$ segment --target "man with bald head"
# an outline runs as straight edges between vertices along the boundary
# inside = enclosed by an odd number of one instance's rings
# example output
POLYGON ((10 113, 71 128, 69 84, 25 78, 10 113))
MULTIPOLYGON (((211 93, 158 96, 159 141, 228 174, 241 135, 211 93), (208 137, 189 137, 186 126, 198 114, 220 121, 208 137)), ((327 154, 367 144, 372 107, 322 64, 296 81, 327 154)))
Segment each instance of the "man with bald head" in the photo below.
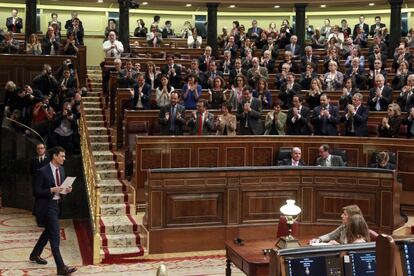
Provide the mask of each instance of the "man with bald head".
POLYGON ((301 158, 301 149, 298 147, 293 147, 291 151, 291 158, 289 159, 287 158, 282 160, 282 165, 289 166, 304 166, 305 164, 301 158))

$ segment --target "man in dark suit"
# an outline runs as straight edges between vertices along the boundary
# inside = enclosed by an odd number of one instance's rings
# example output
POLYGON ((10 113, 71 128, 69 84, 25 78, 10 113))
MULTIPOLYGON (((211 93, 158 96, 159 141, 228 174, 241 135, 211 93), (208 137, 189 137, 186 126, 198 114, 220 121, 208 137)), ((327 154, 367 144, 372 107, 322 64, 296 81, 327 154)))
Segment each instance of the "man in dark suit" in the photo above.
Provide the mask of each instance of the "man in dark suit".
POLYGON ((370 30, 369 34, 373 37, 374 35, 382 33, 382 29, 386 26, 384 23, 381 23, 381 18, 380 16, 376 16, 375 19, 375 24, 374 24, 370 26, 370 30))
POLYGON ((242 60, 239 58, 237 58, 234 63, 234 69, 233 67, 230 71, 229 78, 229 84, 232 85, 236 85, 235 82, 236 77, 237 75, 241 75, 246 76, 247 72, 242 66, 242 60))
POLYGON ((179 92, 173 91, 170 96, 170 104, 161 108, 159 113, 160 131, 161 135, 183 135, 183 127, 185 124, 185 106, 178 104, 179 100, 179 92))
MULTIPOLYGON (((36 146, 36 155, 31 159, 30 168, 31 174, 34 180, 34 178, 37 172, 37 170, 41 168, 50 162, 50 161, 49 157, 45 154, 46 148, 44 144, 42 143, 38 143, 36 146)), ((34 181, 33 182, 33 195, 34 193, 34 181)))
POLYGON ((22 18, 18 17, 18 10, 16 9, 12 9, 12 16, 7 18, 6 21, 6 26, 8 31, 10 32, 17 33, 21 33, 21 29, 23 28, 23 22, 22 18))
POLYGON ((45 228, 38 240, 30 255, 30 260, 39 264, 47 264, 46 260, 40 257, 43 250, 49 240, 52 252, 57 268, 57 275, 68 275, 78 270, 74 267, 69 267, 65 265, 61 255, 59 247, 60 241, 59 212, 59 205, 62 196, 60 193, 65 192, 70 193, 72 189, 71 186, 65 189, 60 187, 65 178, 65 173, 62 166, 65 160, 65 150, 60 147, 55 147, 50 150, 51 162, 38 170, 36 176, 35 175, 34 191, 36 199, 35 203, 34 212, 38 224, 44 226, 45 228))
POLYGON ((149 84, 145 82, 145 78, 143 73, 139 73, 137 77, 137 82, 134 86, 133 91, 131 91, 131 108, 134 109, 143 109, 147 110, 151 109, 151 105, 150 101, 151 95, 151 87, 149 84))
POLYGON ((167 55, 167 64, 164 65, 161 69, 162 74, 167 75, 169 78, 170 83, 172 87, 177 88, 182 86, 180 86, 181 76, 181 67, 178 65, 174 63, 174 57, 173 55, 169 55, 168 57, 167 55))
POLYGON ((43 95, 50 96, 57 94, 58 88, 58 83, 53 74, 51 66, 48 64, 44 64, 42 73, 36 76, 32 81, 34 88, 40 90, 43 95))
POLYGON ((74 35, 76 42, 80 45, 84 45, 84 40, 83 42, 84 35, 84 31, 83 27, 80 23, 80 21, 78 18, 74 18, 72 22, 72 26, 67 29, 67 34, 71 33, 74 35))
POLYGON ((199 99, 196 106, 197 107, 197 111, 192 111, 192 116, 188 123, 189 128, 190 128, 193 135, 203 136, 204 135, 209 135, 213 133, 214 133, 214 127, 215 129, 214 120, 214 116, 213 114, 208 112, 207 109, 208 102, 204 99, 199 99))
POLYGON ((315 108, 313 114, 312 122, 314 126, 314 135, 333 136, 338 136, 337 125, 340 120, 339 114, 339 110, 336 106, 329 104, 330 100, 326 93, 323 93, 320 98, 320 105, 315 108))
POLYGON ((210 67, 209 63, 214 60, 216 59, 212 56, 212 49, 210 46, 206 46, 204 53, 204 54, 198 57, 199 67, 200 70, 204 72, 206 72, 210 67))
POLYGON ((361 28, 363 32, 367 35, 368 35, 369 31, 369 25, 365 23, 365 17, 364 15, 360 15, 359 18, 359 24, 356 24, 354 27, 353 33, 354 37, 356 36, 356 32, 358 28, 361 28))
POLYGON ((58 28, 58 33, 62 32, 61 31, 62 26, 60 21, 58 21, 58 14, 54 12, 52 13, 51 14, 51 18, 52 20, 48 22, 48 26, 51 26, 53 24, 57 24, 58 28))
POLYGON ((305 49, 305 56, 304 54, 301 58, 301 68, 302 72, 304 72, 306 71, 306 67, 309 63, 313 65, 313 68, 317 68, 318 63, 318 59, 319 60, 317 56, 313 55, 313 50, 311 46, 306 46, 305 49))
POLYGON ((343 161, 341 156, 333 155, 332 156, 329 152, 329 146, 326 144, 324 144, 319 147, 319 156, 316 161, 316 165, 318 166, 329 167, 342 167, 346 165, 343 161))
POLYGON ((414 104, 414 74, 412 74, 407 77, 407 85, 403 87, 402 88, 397 99, 397 103, 401 106, 401 111, 405 112, 409 112, 412 106, 413 108, 414 104))
POLYGON ((301 149, 298 147, 293 147, 291 151, 291 157, 290 159, 286 159, 288 158, 282 160, 282 165, 291 166, 304 166, 305 164, 301 158, 301 149))
POLYGON ((298 39, 296 35, 292 35, 290 38, 290 44, 286 45, 285 50, 286 51, 290 51, 295 59, 299 57, 300 57, 301 53, 301 47, 297 42, 298 39))
POLYGON ((136 83, 137 74, 138 74, 136 70, 133 67, 132 61, 127 59, 125 68, 119 71, 118 82, 118 87, 121 88, 133 88, 136 83))
POLYGON ((309 135, 311 132, 309 126, 309 119, 310 109, 307 107, 302 105, 302 98, 298 95, 294 95, 292 99, 292 103, 293 107, 288 110, 287 119, 287 124, 288 128, 287 133, 289 135, 309 135))
POLYGON ((261 28, 256 25, 258 25, 257 20, 252 20, 252 27, 248 29, 247 37, 251 39, 253 41, 258 41, 260 39, 262 30, 261 28))
POLYGON ((368 129, 367 125, 368 117, 368 110, 362 103, 363 99, 363 95, 360 93, 355 93, 352 97, 352 104, 348 104, 345 108, 344 114, 341 119, 342 122, 345 122, 345 136, 368 136, 368 129))
POLYGON ((58 81, 59 87, 59 103, 62 104, 64 100, 68 98, 72 98, 76 92, 77 86, 77 82, 75 78, 75 77, 70 74, 70 70, 71 69, 68 68, 64 69, 64 70, 62 78, 58 81))
MULTIPOLYGON (((71 15, 71 19, 67 20, 65 23, 65 29, 68 29, 74 25, 72 24, 75 18, 78 18, 78 13, 76 12, 72 12, 71 15)), ((83 26, 82 21, 79 21, 79 25, 82 29, 83 31, 83 26)))
POLYGON ((289 72, 286 77, 286 82, 283 83, 280 88, 280 92, 278 96, 279 98, 282 102, 282 108, 284 109, 288 109, 292 107, 292 99, 294 95, 296 95, 300 94, 302 88, 301 87, 296 81, 295 83, 295 77, 293 73, 289 72))
POLYGON ((392 101, 392 91, 391 87, 384 85, 385 81, 385 79, 383 75, 380 74, 375 77, 376 87, 377 88, 374 88, 370 89, 369 94, 368 104, 369 106, 371 111, 386 111, 388 107, 388 106, 392 101))
POLYGON ((242 102, 238 104, 237 115, 237 119, 240 123, 239 134, 242 135, 261 135, 264 133, 264 129, 261 117, 262 106, 260 101, 252 96, 252 90, 249 86, 245 86, 243 90, 243 97, 242 102))

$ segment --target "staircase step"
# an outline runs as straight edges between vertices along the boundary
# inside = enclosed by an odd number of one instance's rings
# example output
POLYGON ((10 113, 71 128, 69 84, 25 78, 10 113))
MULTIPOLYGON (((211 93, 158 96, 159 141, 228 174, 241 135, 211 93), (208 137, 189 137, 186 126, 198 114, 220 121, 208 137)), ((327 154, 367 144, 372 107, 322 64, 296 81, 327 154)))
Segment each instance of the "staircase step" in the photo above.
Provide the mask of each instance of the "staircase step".
POLYGON ((83 97, 82 100, 85 103, 97 102, 101 102, 101 97, 97 96, 92 96, 88 95, 87 97, 83 97))
POLYGON ((95 161, 95 166, 97 170, 115 170, 116 168, 116 162, 114 161, 109 161, 99 162, 95 161))
POLYGON ((108 248, 130 247, 131 247, 139 245, 140 239, 135 233, 130 233, 132 234, 118 234, 102 235, 101 238, 102 246, 108 248))
POLYGON ((93 121, 87 120, 86 123, 88 127, 105 127, 105 122, 103 120, 99 121, 93 121))
POLYGON ((97 186, 99 187, 101 193, 105 194, 106 193, 113 193, 117 194, 118 193, 122 193, 125 188, 126 190, 126 188, 120 181, 116 180, 101 180, 98 184, 97 186))
POLYGON ((99 135, 89 135, 89 136, 91 143, 96 142, 108 142, 108 138, 109 139, 107 136, 99 135))
POLYGON ((101 179, 117 179, 118 177, 118 170, 104 170, 98 171, 99 170, 95 171, 99 174, 101 179))
POLYGON ((108 235, 111 234, 123 234, 127 233, 128 234, 133 233, 138 231, 138 225, 132 223, 128 216, 124 215, 120 215, 122 216, 102 216, 100 220, 100 233, 108 235))
POLYGON ((85 112, 89 115, 93 115, 91 114, 95 115, 96 113, 96 115, 103 114, 103 108, 91 107, 86 107, 85 105, 85 112))
POLYGON ((103 114, 85 114, 86 123, 88 120, 95 121, 104 121, 105 118, 103 114))
POLYGON ((107 142, 98 143, 94 142, 91 142, 91 145, 92 151, 99 151, 106 150, 110 150, 110 148, 111 144, 107 142))
POLYGON ((94 157, 96 163, 97 160, 98 162, 103 161, 114 161, 114 156, 112 152, 110 151, 93 151, 92 153, 94 157))
POLYGON ((88 133, 91 135, 108 135, 109 133, 108 134, 108 129, 104 127, 88 127, 88 133))
POLYGON ((85 101, 84 106, 86 109, 91 108, 98 108, 102 110, 102 106, 103 106, 101 102, 86 102, 85 101))
POLYGON ((126 215, 130 213, 130 207, 129 203, 107 204, 102 204, 101 202, 100 208, 100 212, 101 216, 115 216, 126 215))
POLYGON ((118 204, 123 203, 130 198, 132 198, 132 194, 124 193, 101 193, 100 196, 101 200, 100 198, 102 204, 118 204))
POLYGON ((140 246, 136 246, 134 247, 128 247, 116 248, 118 247, 110 248, 106 248, 107 253, 105 253, 105 250, 101 249, 101 253, 100 251, 102 257, 116 258, 117 257, 121 258, 132 257, 143 256, 144 252, 143 248, 140 246))

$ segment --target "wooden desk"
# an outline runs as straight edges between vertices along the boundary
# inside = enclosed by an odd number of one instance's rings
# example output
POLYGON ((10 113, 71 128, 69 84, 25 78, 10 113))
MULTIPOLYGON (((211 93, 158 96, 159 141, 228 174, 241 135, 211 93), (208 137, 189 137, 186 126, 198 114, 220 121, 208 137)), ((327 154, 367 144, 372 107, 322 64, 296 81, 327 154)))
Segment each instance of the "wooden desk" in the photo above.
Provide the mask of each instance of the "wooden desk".
POLYGON ((269 275, 269 263, 270 259, 268 255, 263 255, 263 249, 273 248, 276 241, 271 239, 265 240, 252 240, 244 241, 244 245, 240 245, 236 244, 232 241, 226 241, 225 245, 226 253, 226 276, 231 276, 231 263, 232 263, 241 270, 245 273, 250 276, 257 275, 269 275))

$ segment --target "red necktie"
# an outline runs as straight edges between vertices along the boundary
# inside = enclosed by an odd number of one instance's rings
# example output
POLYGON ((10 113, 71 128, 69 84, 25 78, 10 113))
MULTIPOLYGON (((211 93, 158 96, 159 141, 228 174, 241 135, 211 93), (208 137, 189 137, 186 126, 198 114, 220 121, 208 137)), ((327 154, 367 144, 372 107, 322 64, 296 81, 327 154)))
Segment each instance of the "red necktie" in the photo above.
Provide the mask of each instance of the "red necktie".
POLYGON ((12 29, 12 32, 15 33, 16 33, 16 28, 17 18, 14 22, 12 29))
POLYGON ((198 135, 201 136, 202 136, 203 128, 203 119, 202 114, 199 114, 198 121, 198 135))
POLYGON ((60 186, 61 185, 61 181, 58 167, 56 170, 56 186, 60 186))

